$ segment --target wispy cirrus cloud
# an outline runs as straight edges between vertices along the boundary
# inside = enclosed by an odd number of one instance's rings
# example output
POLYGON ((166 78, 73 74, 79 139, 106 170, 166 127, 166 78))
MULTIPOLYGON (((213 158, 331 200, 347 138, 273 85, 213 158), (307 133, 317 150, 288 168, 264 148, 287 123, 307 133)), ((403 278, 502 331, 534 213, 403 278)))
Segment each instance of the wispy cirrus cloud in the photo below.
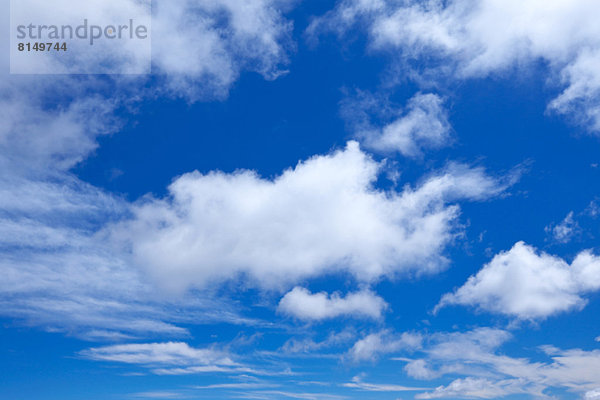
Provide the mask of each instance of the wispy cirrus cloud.
POLYGON ((567 216, 559 223, 554 225, 550 225, 545 228, 545 231, 550 234, 554 240, 560 243, 568 243, 578 232, 580 228, 578 224, 575 220, 573 210, 567 214, 567 216))
POLYGON ((391 384, 370 383, 364 382, 360 376, 355 376, 351 382, 345 383, 344 382, 343 386, 349 388, 362 390, 370 392, 403 392, 420 391, 427 390, 426 388, 418 387, 414 387, 391 384))
POLYGON ((84 357, 99 361, 109 361, 129 364, 152 365, 214 365, 229 366, 236 365, 227 352, 213 348, 194 348, 183 342, 165 342, 163 343, 142 343, 124 344, 90 348, 81 352, 84 357))
POLYGON ((405 351, 409 352, 421 349, 423 337, 419 334, 406 332, 398 335, 388 330, 384 330, 379 332, 370 334, 355 342, 353 346, 349 350, 346 355, 351 360, 355 362, 368 361, 376 361, 381 355, 392 354, 401 351, 405 351))
POLYGON ((279 350, 279 354, 284 356, 298 354, 319 357, 339 357, 335 354, 328 354, 324 351, 333 348, 340 348, 348 343, 352 342, 356 338, 356 333, 352 328, 347 328, 338 332, 334 331, 329 333, 323 340, 316 340, 312 337, 293 337, 287 340, 279 350))

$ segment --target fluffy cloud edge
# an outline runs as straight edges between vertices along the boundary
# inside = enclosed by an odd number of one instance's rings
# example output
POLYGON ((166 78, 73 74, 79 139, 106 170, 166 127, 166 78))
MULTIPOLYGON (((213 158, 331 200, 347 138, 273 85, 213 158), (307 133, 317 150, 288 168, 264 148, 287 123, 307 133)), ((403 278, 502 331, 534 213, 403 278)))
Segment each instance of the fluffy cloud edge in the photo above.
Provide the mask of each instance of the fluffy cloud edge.
POLYGON ((556 256, 538 252, 535 248, 522 242, 518 242, 509 250, 498 254, 476 274, 470 277, 464 285, 453 292, 444 295, 433 311, 438 312, 441 308, 451 305, 460 305, 473 306, 492 313, 502 314, 520 319, 542 319, 559 313, 584 308, 586 301, 583 294, 600 290, 600 258, 586 250, 578 254, 571 264, 556 256))

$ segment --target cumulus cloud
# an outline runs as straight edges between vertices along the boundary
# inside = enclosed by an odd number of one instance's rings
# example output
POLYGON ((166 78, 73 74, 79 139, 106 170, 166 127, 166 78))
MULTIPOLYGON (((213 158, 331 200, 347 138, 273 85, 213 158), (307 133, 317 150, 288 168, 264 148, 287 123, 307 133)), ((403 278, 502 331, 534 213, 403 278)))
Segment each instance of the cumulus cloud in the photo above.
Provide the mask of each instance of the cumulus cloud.
POLYGON ((420 349, 422 344, 422 336, 418 334, 408 333, 404 333, 397 335, 387 330, 376 333, 370 334, 356 342, 348 352, 347 356, 353 361, 357 362, 364 361, 373 361, 383 355, 404 350, 414 351, 420 349))
POLYGON ((454 237, 459 208, 451 203, 461 200, 483 200, 504 190, 505 184, 487 176, 482 169, 453 165, 427 179, 416 188, 405 187, 402 192, 376 190, 373 185, 382 166, 360 150, 356 142, 349 142, 346 149, 308 159, 272 180, 260 178, 252 171, 240 171, 230 174, 214 172, 205 175, 195 172, 180 176, 169 188, 169 197, 162 199, 147 199, 132 209, 136 217, 112 229, 112 237, 130 248, 136 264, 145 270, 167 289, 181 290, 192 285, 200 286, 245 275, 249 284, 273 288, 284 288, 303 279, 336 272, 348 272, 361 281, 369 282, 384 276, 431 273, 438 271, 448 263, 442 254, 445 247, 454 237))
POLYGON ((321 320, 343 316, 378 319, 382 317, 382 312, 387 308, 387 304, 383 299, 372 292, 367 290, 348 294, 343 298, 337 293, 332 294, 331 296, 324 292, 317 293, 313 294, 305 288, 295 287, 292 291, 288 292, 279 302, 278 311, 302 320, 321 320))
POLYGON ((600 259, 588 251, 581 252, 570 265, 561 258, 543 253, 539 254, 534 248, 518 241, 511 250, 498 254, 475 275, 470 277, 467 282, 453 293, 444 295, 435 310, 454 304, 475 306, 482 310, 524 319, 544 318, 560 312, 583 308, 587 301, 581 296, 600 289, 600 259))
POLYGON ((450 134, 451 128, 446 110, 443 105, 443 100, 439 95, 418 93, 409 100, 405 109, 401 111, 389 104, 387 99, 377 96, 373 96, 362 93, 355 99, 346 100, 342 105, 342 114, 353 126, 357 136, 365 147, 379 152, 388 153, 398 152, 404 156, 413 158, 422 157, 424 149, 437 149, 448 145, 452 139, 450 134), (372 121, 374 119, 384 119, 385 123, 379 123, 372 121))
POLYGON ((563 92, 550 103, 549 108, 560 113, 568 113, 594 131, 600 131, 600 29, 594 17, 600 12, 600 4, 591 0, 559 0, 550 2, 539 0, 524 2, 516 0, 502 1, 495 0, 409 1, 400 2, 389 0, 366 1, 358 0, 344 0, 332 11, 314 21, 308 30, 313 36, 324 31, 332 31, 342 34, 357 25, 366 27, 372 49, 395 54, 405 65, 415 58, 424 61, 418 71, 435 79, 439 77, 476 78, 504 72, 516 66, 524 67, 540 60, 545 61, 552 76, 564 86, 563 92))

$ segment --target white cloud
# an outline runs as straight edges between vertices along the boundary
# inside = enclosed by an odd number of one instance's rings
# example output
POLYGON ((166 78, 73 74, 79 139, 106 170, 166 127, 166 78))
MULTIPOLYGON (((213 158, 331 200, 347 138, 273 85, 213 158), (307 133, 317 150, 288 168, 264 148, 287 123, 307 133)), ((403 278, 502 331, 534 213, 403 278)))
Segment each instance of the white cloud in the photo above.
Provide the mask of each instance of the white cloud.
POLYGON ((366 391, 375 392, 397 392, 416 391, 425 390, 424 388, 401 386, 403 385, 389 384, 380 384, 363 382, 360 376, 355 376, 352 381, 341 385, 348 388, 358 389, 366 391))
POLYGON ((382 317, 382 312, 387 308, 387 304, 383 299, 372 292, 367 290, 348 294, 344 297, 340 297, 336 292, 330 296, 327 293, 323 292, 313 294, 305 288, 295 287, 292 291, 288 292, 281 300, 278 307, 278 311, 302 320, 321 320, 343 316, 378 319, 382 317))
POLYGON ((442 106, 442 101, 439 96, 432 94, 418 94, 409 101, 406 114, 389 124, 383 127, 379 135, 368 135, 365 139, 366 146, 378 150, 396 150, 405 156, 414 157, 422 154, 421 148, 439 148, 447 145, 450 140, 450 126, 448 122, 446 112, 442 106))
POLYGON ((206 390, 215 389, 258 389, 278 387, 282 385, 270 383, 248 383, 242 382, 244 383, 233 383, 213 384, 202 386, 194 386, 195 389, 208 389, 206 390))
POLYGON ((186 398, 185 394, 175 392, 163 391, 154 391, 152 392, 141 392, 132 394, 133 397, 141 398, 162 399, 171 399, 186 398))
POLYGON ((511 334, 503 330, 488 328, 479 328, 471 331, 428 335, 422 337, 424 352, 428 355, 428 359, 419 358, 408 361, 403 370, 412 378, 430 380, 450 373, 468 373, 473 371, 469 369, 469 361, 462 364, 462 360, 485 360, 488 353, 492 352, 511 338, 511 334))
POLYGON ((459 200, 481 200, 501 192, 506 186, 486 176, 482 169, 453 165, 426 180, 416 188, 405 187, 402 192, 383 192, 373 187, 381 166, 360 150, 357 143, 349 141, 347 149, 323 156, 315 156, 272 180, 263 179, 250 171, 240 171, 230 174, 215 172, 204 175, 197 172, 182 175, 169 188, 170 197, 163 199, 147 199, 134 208, 135 218, 113 229, 113 238, 131 248, 135 263, 147 271, 159 283, 172 290, 182 290, 191 285, 203 286, 207 283, 228 280, 239 275, 246 275, 248 284, 274 288, 284 288, 303 279, 335 272, 348 272, 361 281, 370 281, 385 276, 431 273, 438 271, 447 264, 442 252, 455 235, 454 225, 459 213, 458 206, 447 204, 459 200))
POLYGON ((446 110, 443 105, 443 99, 437 95, 418 93, 409 100, 405 110, 399 111, 394 107, 388 104, 388 100, 378 96, 371 96, 360 93, 357 99, 346 100, 342 105, 342 114, 352 124, 357 136, 365 147, 377 151, 387 153, 398 152, 404 156, 413 158, 422 157, 424 149, 437 149, 448 145, 452 139, 450 134, 451 128, 446 110), (380 115, 383 119, 390 120, 383 123, 373 123, 371 114, 380 115))
POLYGON ((397 352, 401 350, 415 351, 421 348, 422 342, 422 336, 418 334, 408 333, 403 333, 400 335, 396 335, 389 331, 385 330, 377 333, 370 334, 356 342, 348 352, 347 356, 352 360, 356 362, 363 361, 370 361, 375 360, 382 355, 397 352))
POLYGON ((452 398, 473 398, 490 399, 502 397, 512 394, 525 393, 521 387, 521 381, 517 380, 507 380, 494 382, 487 379, 479 378, 473 378, 469 377, 464 379, 456 379, 447 386, 442 386, 438 387, 432 392, 419 394, 414 398, 421 399, 452 398))
POLYGON ((79 353, 82 357, 97 361, 119 363, 139 366, 149 369, 154 375, 184 375, 210 373, 218 373, 264 375, 279 375, 290 374, 288 372, 260 370, 249 367, 234 360, 234 355, 227 350, 214 346, 202 348, 192 347, 183 342, 163 342, 159 343, 138 343, 122 344, 91 348, 84 350, 79 353))
MULTIPOLYGON (((108 100, 99 96, 90 96, 84 99, 74 99, 64 104, 57 110, 50 110, 43 104, 42 95, 26 85, 8 88, 12 93, 5 93, 0 98, 0 116, 3 122, 0 128, 0 165, 10 169, 10 176, 27 171, 43 171, 50 174, 57 170, 65 170, 72 167, 96 148, 96 136, 113 133, 117 126, 117 121, 110 116, 119 100, 108 100)), ((65 88, 56 88, 58 95, 65 88)), ((45 85, 50 90, 54 89, 52 85, 45 85)), ((9 175, 9 171, 4 171, 3 176, 9 175)))
POLYGON ((212 348, 204 348, 202 349, 190 347, 187 343, 179 342, 167 342, 161 343, 124 344, 92 348, 81 352, 81 355, 94 360, 101 361, 107 361, 131 364, 150 365, 208 365, 231 366, 235 364, 226 352, 212 348))
POLYGON ((191 295, 176 299, 161 298, 141 274, 125 262, 122 254, 116 253, 97 232, 105 223, 123 218, 127 211, 128 204, 74 178, 61 174, 45 182, 25 178, 7 177, 0 173, 0 267, 4 278, 0 280, 0 314, 14 318, 27 324, 40 326, 54 331, 58 330, 90 340, 121 340, 126 338, 160 334, 175 336, 187 335, 187 330, 176 325, 188 320, 227 320, 233 323, 253 323, 238 317, 233 309, 207 293, 191 295))
POLYGON ((504 354, 501 350, 501 346, 514 337, 509 332, 499 329, 479 328, 468 332, 440 333, 422 335, 423 341, 422 347, 416 354, 423 353, 423 357, 410 359, 400 358, 394 359, 409 362, 404 368, 408 375, 416 379, 441 379, 447 376, 452 377, 453 381, 432 391, 419 394, 417 398, 498 398, 514 394, 525 394, 535 397, 547 397, 550 389, 557 388, 579 393, 583 396, 586 391, 592 391, 600 386, 600 378, 596 372, 600 366, 600 350, 585 351, 578 349, 562 350, 553 346, 543 346, 539 347, 551 361, 531 361, 525 358, 514 358, 504 354), (411 365, 419 365, 419 374, 412 374, 411 365))
POLYGON ((577 232, 579 229, 578 223, 574 219, 574 214, 572 210, 565 218, 565 219, 558 224, 553 226, 547 226, 545 229, 546 232, 550 233, 555 240, 560 243, 568 243, 577 232))
POLYGON ((281 68, 288 62, 288 53, 293 46, 290 36, 292 27, 292 23, 284 19, 282 13, 291 7, 293 1, 267 0, 248 1, 242 0, 154 0, 153 31, 153 60, 159 74, 166 74, 168 87, 176 92, 183 92, 191 98, 202 96, 214 97, 224 95, 243 69, 258 72, 268 79, 273 79, 286 71, 281 68))
POLYGON ((321 356, 324 349, 332 347, 339 346, 352 341, 356 337, 355 332, 349 329, 346 329, 339 332, 331 332, 323 341, 316 341, 310 338, 299 339, 297 338, 292 338, 286 341, 280 350, 285 354, 302 353, 310 353, 315 354, 317 351, 321 356))
POLYGON ((240 394, 240 396, 247 399, 266 400, 280 400, 284 398, 303 400, 346 400, 347 397, 340 395, 335 395, 327 393, 313 393, 290 391, 262 390, 264 391, 252 391, 240 394))
POLYGON ((585 393, 584 395, 584 399, 587 400, 596 400, 600 399, 600 388, 598 389, 592 390, 585 393))
POLYGON ((581 295, 600 289, 600 259, 588 251, 581 252, 570 265, 560 258, 543 253, 538 254, 534 248, 518 241, 511 250, 497 255, 475 275, 470 277, 467 282, 453 293, 444 295, 436 309, 455 304, 476 306, 482 310, 516 317, 522 319, 544 318, 557 313, 585 307, 586 301, 581 295))
POLYGON ((600 4, 593 0, 534 0, 525 2, 517 0, 494 0, 408 1, 400 2, 389 0, 368 1, 360 0, 346 0, 340 2, 336 9, 314 21, 308 32, 314 35, 321 31, 329 30, 342 34, 356 25, 366 26, 372 49, 385 51, 397 55, 401 65, 407 64, 406 60, 417 58, 423 61, 419 71, 437 81, 440 77, 474 78, 503 73, 514 67, 526 67, 539 60, 545 61, 553 81, 560 81, 565 87, 564 91, 550 103, 549 108, 560 113, 569 113, 593 130, 600 131, 600 29, 595 18, 600 11, 600 4))

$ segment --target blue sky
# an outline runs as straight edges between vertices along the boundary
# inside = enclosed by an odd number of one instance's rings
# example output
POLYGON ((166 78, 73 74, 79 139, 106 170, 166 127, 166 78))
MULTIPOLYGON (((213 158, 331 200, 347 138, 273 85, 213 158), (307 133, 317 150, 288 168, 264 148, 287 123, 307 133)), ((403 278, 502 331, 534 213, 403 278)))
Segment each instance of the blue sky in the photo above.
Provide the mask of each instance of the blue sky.
MULTIPOLYGON (((600 399, 600 250, 597 243, 599 217, 600 51, 599 4, 586 0, 523 1, 467 0, 430 1, 154 0, 152 7, 152 75, 9 75, 9 45, 4 38, 0 92, 0 399, 393 399, 600 399)), ((104 0, 75 3, 65 0, 56 3, 80 15, 119 15, 130 11, 137 2, 104 0)), ((101 45, 96 52, 101 61, 125 62, 101 45)), ((25 0, 32 11, 38 4, 45 21, 57 18, 34 0, 25 0)), ((3 1, 2 30, 9 31, 9 1, 3 1)))

